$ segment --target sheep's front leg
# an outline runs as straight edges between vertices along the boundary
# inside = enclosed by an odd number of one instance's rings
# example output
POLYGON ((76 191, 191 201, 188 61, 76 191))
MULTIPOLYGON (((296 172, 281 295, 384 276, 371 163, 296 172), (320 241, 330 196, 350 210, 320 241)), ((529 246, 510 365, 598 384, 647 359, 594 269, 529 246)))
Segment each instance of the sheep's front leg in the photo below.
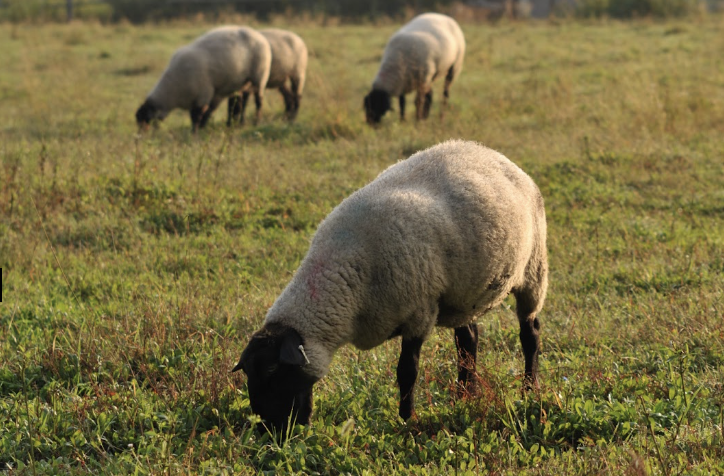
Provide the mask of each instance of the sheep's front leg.
POLYGON ((418 375, 420 350, 423 342, 421 338, 403 338, 402 343, 401 352, 397 368, 397 378, 400 391, 400 402, 399 413, 400 417, 406 420, 410 418, 414 412, 414 388, 418 375))
POLYGON ((478 328, 476 323, 471 323, 466 326, 459 327, 454 329, 455 340, 458 356, 458 390, 461 395, 468 389, 468 382, 471 376, 475 374, 478 343, 478 328))
POLYGON ((405 109, 406 99, 403 93, 399 97, 400 118, 402 122, 403 121, 405 120, 405 109))
POLYGON ((190 109, 190 117, 192 125, 192 132, 196 133, 201 126, 200 125, 203 117, 208 107, 208 106, 199 107, 195 106, 190 109))
POLYGON ((199 124, 199 128, 204 128, 208 122, 212 114, 216 109, 223 99, 222 98, 214 97, 211 102, 205 110, 200 119, 199 124))

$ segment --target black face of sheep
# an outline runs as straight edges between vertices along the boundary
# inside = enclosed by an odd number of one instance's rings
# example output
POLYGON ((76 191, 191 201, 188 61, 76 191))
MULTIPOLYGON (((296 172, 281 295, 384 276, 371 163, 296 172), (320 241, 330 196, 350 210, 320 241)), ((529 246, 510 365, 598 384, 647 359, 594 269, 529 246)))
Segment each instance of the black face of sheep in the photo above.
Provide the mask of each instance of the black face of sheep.
POLYGON ((263 422, 258 430, 264 431, 264 425, 274 430, 283 437, 289 423, 307 424, 311 418, 313 402, 312 387, 315 380, 304 372, 303 368, 307 363, 301 337, 294 329, 284 326, 270 325, 255 333, 232 372, 241 369, 246 373, 248 389, 252 411, 261 417, 263 422))
POLYGON ((364 106, 367 123, 372 124, 377 124, 380 122, 382 117, 387 111, 391 109, 391 99, 389 94, 380 90, 372 90, 364 99, 364 106))
POLYGON ((150 101, 146 100, 138 109, 135 114, 137 123, 140 129, 147 129, 150 124, 157 118, 158 114, 158 110, 156 106, 150 101))

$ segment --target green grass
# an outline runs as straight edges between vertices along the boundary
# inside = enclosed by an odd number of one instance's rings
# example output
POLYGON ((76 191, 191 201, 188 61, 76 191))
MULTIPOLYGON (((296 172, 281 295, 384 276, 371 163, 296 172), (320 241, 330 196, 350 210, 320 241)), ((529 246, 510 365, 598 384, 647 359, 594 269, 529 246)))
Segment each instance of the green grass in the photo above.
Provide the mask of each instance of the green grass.
POLYGON ((441 85, 437 83, 431 121, 399 123, 392 115, 375 131, 364 124, 361 106, 393 24, 352 26, 287 25, 306 39, 311 51, 308 80, 298 121, 291 126, 281 121, 282 98, 270 90, 261 124, 227 131, 220 110, 208 130, 192 137, 187 113, 175 112, 152 133, 138 137, 132 116, 176 49, 210 27, 207 23, 173 23, 160 26, 0 25, 0 103, 0 263, 3 287, 0 308, 0 466, 13 474, 537 474, 712 474, 724 472, 724 110, 724 18, 715 16, 679 21, 462 24, 469 44, 464 70, 451 92, 451 109, 442 123, 437 116, 441 85), (512 299, 480 319, 479 397, 454 399, 454 347, 450 330, 439 330, 423 348, 416 420, 404 423, 397 417, 396 361, 400 342, 392 341, 367 353, 346 347, 338 353, 328 376, 316 386, 315 411, 310 426, 297 428, 283 445, 255 432, 243 375, 229 373, 246 343, 304 255, 317 224, 341 200, 395 162, 449 137, 477 140, 504 153, 535 178, 545 198, 549 226, 550 288, 542 319, 541 390, 524 396, 520 392, 523 363, 512 299))

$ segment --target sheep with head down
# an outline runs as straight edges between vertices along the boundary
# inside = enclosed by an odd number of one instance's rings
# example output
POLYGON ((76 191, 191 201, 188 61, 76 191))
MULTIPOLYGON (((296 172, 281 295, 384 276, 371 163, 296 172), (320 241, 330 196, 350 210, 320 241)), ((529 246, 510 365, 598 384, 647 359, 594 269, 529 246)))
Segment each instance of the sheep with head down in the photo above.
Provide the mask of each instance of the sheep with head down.
POLYGON ((253 335, 234 370, 246 372, 251 407, 269 427, 284 432, 290 420, 306 425, 312 413, 312 386, 327 373, 335 351, 347 343, 365 351, 399 335, 403 340, 396 374, 401 396, 399 415, 406 420, 413 414, 413 398, 421 346, 436 326, 453 328, 458 354, 458 381, 463 389, 475 370, 478 334, 474 319, 502 302, 510 292, 515 296, 524 358, 526 388, 536 385, 539 347, 539 313, 543 305, 547 288, 546 220, 542 195, 530 177, 503 155, 473 142, 449 141, 417 153, 382 172, 374 181, 349 196, 321 222, 305 258, 290 282, 267 313, 263 328, 253 335))
MULTIPOLYGON (((287 120, 292 121, 296 118, 300 105, 301 98, 305 82, 308 57, 308 50, 303 40, 293 32, 275 28, 258 30, 267 40, 271 46, 272 58, 269 77, 267 84, 267 89, 278 89, 283 98, 285 106, 285 116, 287 120)), ((235 121, 243 124, 246 105, 250 94, 249 90, 244 90, 241 94, 230 97, 228 101, 228 108, 227 125, 232 125, 235 121)))
POLYGON ((175 52, 160 79, 136 113, 136 119, 140 128, 146 128, 154 121, 164 119, 173 109, 180 108, 190 111, 193 132, 205 126, 216 107, 227 97, 246 87, 250 87, 255 93, 257 121, 261 113, 263 96, 269 76, 271 61, 271 50, 268 41, 258 32, 248 27, 222 26, 209 31, 190 44, 179 49, 175 52))
POLYGON ((445 15, 434 13, 426 13, 416 17, 397 31, 390 39, 386 45, 380 67, 372 85, 372 90, 364 99, 364 107, 367 122, 372 125, 379 123, 386 112, 391 109, 392 98, 397 97, 399 101, 400 117, 404 121, 405 111, 405 95, 415 91, 416 120, 425 119, 429 116, 432 100, 432 83, 438 77, 444 76, 443 103, 442 112, 448 103, 450 86, 460 73, 462 68, 466 45, 463 33, 455 20, 445 15))

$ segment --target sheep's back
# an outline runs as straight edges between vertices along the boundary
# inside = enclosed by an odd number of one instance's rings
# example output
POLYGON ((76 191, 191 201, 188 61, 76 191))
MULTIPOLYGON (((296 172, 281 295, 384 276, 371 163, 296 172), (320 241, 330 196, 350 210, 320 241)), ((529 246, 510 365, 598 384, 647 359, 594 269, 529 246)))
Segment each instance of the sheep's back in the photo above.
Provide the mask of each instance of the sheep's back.
POLYGON ((426 309, 436 306, 441 310, 436 325, 457 327, 502 301, 512 288, 521 283, 532 255, 539 228, 536 223, 542 211, 542 202, 537 187, 525 173, 500 154, 477 144, 459 141, 450 141, 418 153, 386 170, 375 180, 346 199, 320 226, 312 247, 330 248, 331 236, 349 236, 354 246, 361 247, 369 259, 363 266, 368 292, 358 326, 379 330, 359 333, 355 345, 362 348, 377 345, 387 332, 395 329, 412 316, 425 315, 426 309))
POLYGON ((193 45, 187 45, 176 50, 158 82, 149 94, 148 98, 152 98, 158 103, 164 105, 164 109, 169 110, 176 108, 189 109, 194 106, 199 95, 209 81, 206 69, 206 61, 203 53, 194 48, 193 45))
POLYGON ((459 74, 465 49, 465 41, 461 30, 454 20, 444 15, 436 14, 425 14, 417 17, 397 31, 390 39, 386 45, 380 69, 372 87, 379 88, 387 91, 394 95, 412 92, 422 84, 428 83, 438 76, 444 76, 453 65, 458 65, 454 74, 459 74))
POLYGON ((277 88, 283 86, 288 78, 298 78, 304 75, 306 69, 308 58, 308 52, 304 41, 297 35, 289 31, 271 28, 269 29, 260 30, 270 44, 272 55, 272 59, 269 79, 267 85, 271 88, 277 88))
POLYGON ((271 63, 271 50, 267 40, 258 32, 250 28, 229 26, 215 29, 200 38, 194 45, 198 50, 203 51, 206 58, 206 66, 211 80, 217 95, 228 95, 237 91, 248 81, 258 84, 264 76, 269 74, 269 67, 271 63))

